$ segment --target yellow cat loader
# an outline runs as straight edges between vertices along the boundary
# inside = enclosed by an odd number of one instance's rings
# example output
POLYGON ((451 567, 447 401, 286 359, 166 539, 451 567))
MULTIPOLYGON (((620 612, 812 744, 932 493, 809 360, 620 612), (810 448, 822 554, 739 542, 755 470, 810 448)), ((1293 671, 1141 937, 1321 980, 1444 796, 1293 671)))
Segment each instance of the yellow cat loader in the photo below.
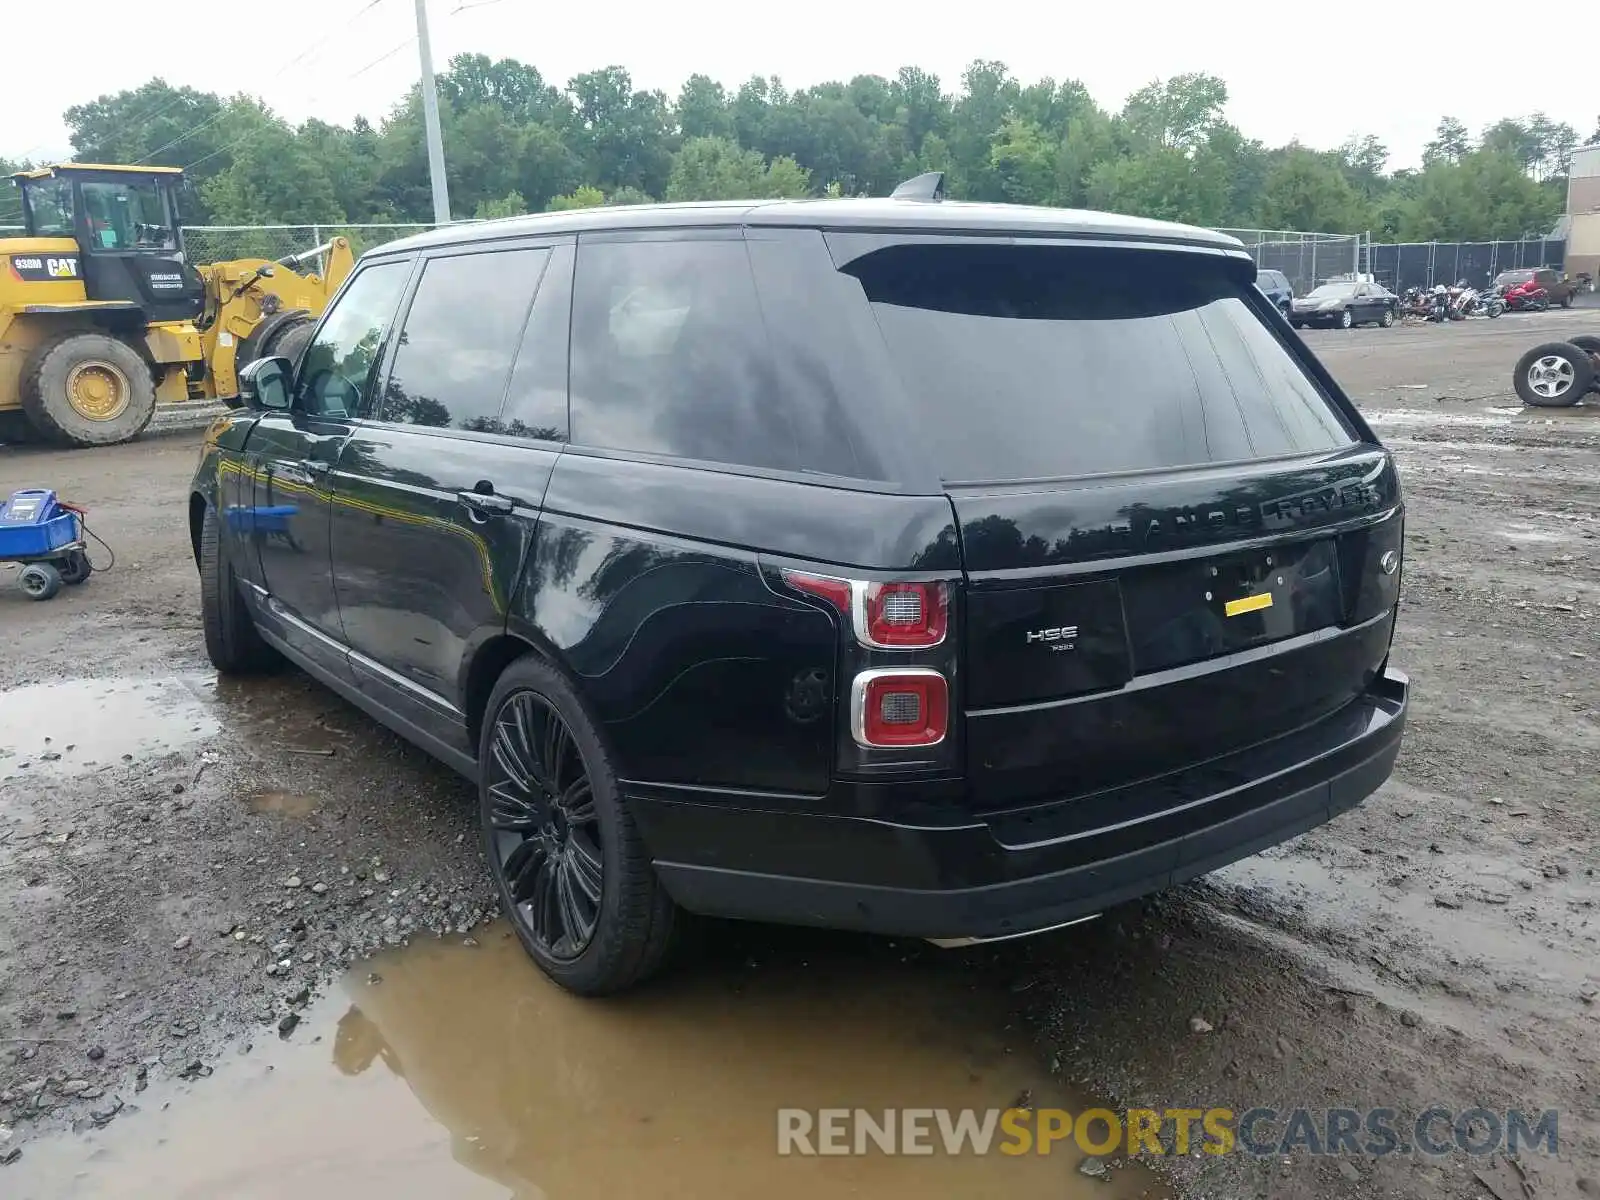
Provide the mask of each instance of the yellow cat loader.
POLYGON ((179 168, 68 163, 20 172, 11 177, 21 190, 26 235, 0 239, 0 441, 34 438, 81 447, 129 441, 147 427, 158 403, 237 399, 237 370, 253 359, 273 354, 298 356, 318 315, 354 267, 352 250, 344 237, 279 263, 250 258, 193 267, 185 258, 176 205, 179 168), (325 256, 321 275, 293 269, 325 256))

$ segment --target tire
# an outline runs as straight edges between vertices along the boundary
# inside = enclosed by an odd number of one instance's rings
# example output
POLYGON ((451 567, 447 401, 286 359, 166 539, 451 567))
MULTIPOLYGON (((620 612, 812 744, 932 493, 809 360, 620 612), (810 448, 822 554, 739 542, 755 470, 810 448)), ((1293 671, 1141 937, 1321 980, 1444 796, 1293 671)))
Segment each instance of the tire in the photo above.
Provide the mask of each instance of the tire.
POLYGON ((1595 382, 1595 364, 1586 351, 1569 342, 1552 342, 1533 347, 1520 358, 1514 371, 1514 388, 1525 405, 1536 407, 1568 407, 1577 403, 1595 382))
POLYGON ((1393 309, 1386 307, 1379 321, 1380 328, 1391 328, 1395 323, 1395 315, 1393 309))
POLYGON ((92 573, 92 567, 85 552, 81 550, 73 550, 68 556, 57 563, 57 568, 64 584, 75 586, 87 581, 92 573))
POLYGON ((312 337, 315 327, 315 323, 308 319, 289 329, 276 338, 273 348, 273 353, 288 359, 293 366, 298 366, 299 360, 312 337))
POLYGON ((1567 339, 1568 343, 1577 347, 1591 357, 1595 366, 1595 377, 1590 386, 1591 391, 1600 392, 1600 336, 1588 335, 1577 335, 1567 339))
POLYGON ((1569 292, 1560 300, 1560 306, 1564 309, 1569 309, 1573 306, 1574 298, 1574 294, 1569 292))
POLYGON ((1503 306, 1497 303, 1491 303, 1487 308, 1487 314, 1490 320, 1497 319, 1505 311, 1503 306))
POLYGON ((26 565, 19 574, 19 585, 29 598, 36 601, 45 601, 51 599, 61 591, 63 584, 62 576, 53 564, 40 562, 26 565))
POLYGON ((1351 309, 1347 308, 1342 311, 1338 321, 1339 328, 1347 330, 1352 328, 1355 323, 1353 313, 1351 309))
POLYGON ((671 949, 681 916, 656 876, 642 838, 621 797, 611 759, 581 699, 566 678, 547 662, 529 655, 512 663, 496 683, 485 711, 479 749, 480 823, 485 854, 505 913, 529 955, 552 980, 580 996, 599 996, 627 990, 658 971, 671 949), (552 717, 567 733, 551 742, 552 717), (567 932, 590 919, 588 934, 567 932), (549 784, 528 783, 535 773, 549 784), (570 905, 560 903, 563 886, 570 905), (596 862, 601 879, 592 882, 596 862))
POLYGON ((245 604, 235 573, 223 550, 221 542, 221 523, 214 509, 207 506, 202 523, 199 556, 203 633, 208 659, 222 675, 259 674, 276 668, 282 661, 277 651, 262 639, 245 604))
POLYGON ((24 371, 21 397, 24 411, 33 427, 47 440, 78 447, 109 445, 132 440, 148 426, 155 409, 155 382, 149 365, 129 343, 103 333, 76 331, 50 339, 37 348, 24 371), (82 397, 75 404, 71 395, 82 397))

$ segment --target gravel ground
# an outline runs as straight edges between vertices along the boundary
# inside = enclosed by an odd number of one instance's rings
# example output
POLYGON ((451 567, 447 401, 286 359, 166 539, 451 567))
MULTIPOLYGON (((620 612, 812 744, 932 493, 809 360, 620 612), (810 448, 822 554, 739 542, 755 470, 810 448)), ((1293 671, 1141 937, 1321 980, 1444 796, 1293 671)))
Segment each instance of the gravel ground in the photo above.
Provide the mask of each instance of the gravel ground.
MULTIPOLYGON (((1057 935, 970 954, 972 971, 1006 982, 1046 1061, 1069 1082, 1114 1103, 1155 1107, 1516 1108, 1561 1110, 1560 1159, 1231 1157, 1167 1162, 1179 1194, 1192 1200, 1324 1197, 1568 1197, 1598 1194, 1596 834, 1600 826, 1600 406, 1526 414, 1509 391, 1510 364, 1530 344, 1582 330, 1600 332, 1595 314, 1560 313, 1450 326, 1307 335, 1399 456, 1409 503, 1403 612, 1393 660, 1413 676, 1413 712, 1394 780, 1363 806, 1303 838, 1146 904, 1057 935)), ((246 684, 218 681, 205 665, 197 622, 198 590, 180 506, 199 438, 190 431, 89 453, 0 447, 0 492, 46 484, 89 506, 91 526, 117 551, 114 569, 44 605, 27 602, 0 567, 0 931, 0 1162, 36 1139, 111 1121, 153 1078, 208 1075, 230 1040, 278 1026, 290 1034, 304 1003, 356 958, 427 932, 468 931, 493 913, 465 784, 298 673, 246 684)))

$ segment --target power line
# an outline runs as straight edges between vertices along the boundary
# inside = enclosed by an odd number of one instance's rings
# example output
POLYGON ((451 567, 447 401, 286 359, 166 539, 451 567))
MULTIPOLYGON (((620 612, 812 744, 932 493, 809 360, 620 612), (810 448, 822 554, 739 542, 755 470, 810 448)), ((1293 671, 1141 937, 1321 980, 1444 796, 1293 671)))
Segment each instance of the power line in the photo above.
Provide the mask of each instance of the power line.
MULTIPOLYGON (((279 78, 300 62, 341 34, 368 12, 386 0, 368 0, 365 4, 344 22, 306 47, 266 78, 266 82, 279 78)), ((229 110, 226 104, 216 115, 155 150, 144 155, 137 162, 142 164, 161 154, 221 120, 228 115, 229 110)), ((204 162, 221 151, 215 151, 195 161, 204 162)), ((253 130, 234 144, 239 144, 254 134, 253 130)))
POLYGON ((403 41, 362 67, 347 78, 347 82, 357 78, 416 42, 416 34, 409 36, 403 41))
MULTIPOLYGON (((187 171, 222 154, 237 148, 257 136, 267 128, 269 124, 263 123, 248 131, 233 141, 212 151, 198 159, 184 165, 183 169, 187 171)), ((414 34, 348 77, 347 81, 352 80, 403 50, 416 41, 414 34)), ((308 99, 315 101, 321 98, 315 94, 308 99)))

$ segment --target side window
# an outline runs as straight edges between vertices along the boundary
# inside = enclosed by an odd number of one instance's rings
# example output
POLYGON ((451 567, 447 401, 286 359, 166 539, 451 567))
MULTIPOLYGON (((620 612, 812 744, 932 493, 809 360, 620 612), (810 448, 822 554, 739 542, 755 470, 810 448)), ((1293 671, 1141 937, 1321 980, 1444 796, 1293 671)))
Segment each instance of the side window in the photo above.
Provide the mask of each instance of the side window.
POLYGON ((494 429, 512 365, 512 360, 550 251, 542 248, 464 254, 427 260, 404 322, 378 414, 382 420, 485 432, 494 429))
POLYGON ((570 380, 571 438, 574 444, 784 470, 800 469, 793 429, 776 392, 771 349, 743 240, 698 240, 586 242, 579 246, 572 318, 570 380))
POLYGON ((412 265, 408 260, 396 260, 369 266, 359 271, 340 296, 303 353, 297 373, 295 408, 307 414, 323 416, 351 416, 358 411, 380 348, 382 337, 397 305, 412 265))
POLYGON ((506 435, 550 441, 567 441, 567 404, 568 352, 575 245, 567 244, 553 250, 521 340, 505 400, 495 431, 506 435))

